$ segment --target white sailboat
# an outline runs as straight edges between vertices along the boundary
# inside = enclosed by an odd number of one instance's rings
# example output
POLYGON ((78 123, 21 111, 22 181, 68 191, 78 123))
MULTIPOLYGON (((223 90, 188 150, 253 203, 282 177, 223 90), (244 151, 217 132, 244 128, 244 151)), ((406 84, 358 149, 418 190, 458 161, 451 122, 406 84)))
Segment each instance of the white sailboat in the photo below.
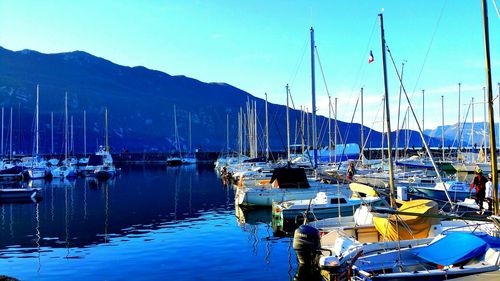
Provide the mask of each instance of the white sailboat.
POLYGON ((166 163, 167 165, 171 166, 175 166, 182 165, 183 163, 181 151, 180 142, 177 125, 176 111, 176 107, 174 104, 174 139, 175 145, 178 155, 173 155, 167 158, 166 163))
MULTIPOLYGON (((94 171, 94 175, 98 178, 104 179, 108 179, 113 177, 116 175, 117 171, 113 163, 113 160, 109 150, 108 137, 108 111, 106 106, 105 111, 105 130, 106 134, 105 141, 105 146, 104 150, 100 150, 98 154, 102 156, 102 165, 97 165, 94 171)), ((90 158, 89 163, 90 165, 90 158)))
POLYGON ((67 97, 67 92, 65 95, 65 128, 64 132, 65 138, 64 145, 65 143, 65 158, 59 166, 52 166, 51 171, 52 177, 57 178, 64 178, 75 177, 76 175, 76 170, 74 165, 68 158, 68 120, 67 97))
POLYGON ((196 164, 197 160, 195 156, 192 152, 192 139, 191 120, 191 113, 188 114, 189 124, 189 153, 182 158, 182 163, 185 164, 196 164))
POLYGON ((36 92, 36 103, 35 120, 36 118, 35 125, 35 150, 34 157, 33 155, 30 162, 29 160, 29 165, 27 171, 26 171, 28 178, 33 179, 37 179, 44 178, 48 175, 47 171, 47 167, 40 161, 39 150, 39 85, 37 85, 36 92))

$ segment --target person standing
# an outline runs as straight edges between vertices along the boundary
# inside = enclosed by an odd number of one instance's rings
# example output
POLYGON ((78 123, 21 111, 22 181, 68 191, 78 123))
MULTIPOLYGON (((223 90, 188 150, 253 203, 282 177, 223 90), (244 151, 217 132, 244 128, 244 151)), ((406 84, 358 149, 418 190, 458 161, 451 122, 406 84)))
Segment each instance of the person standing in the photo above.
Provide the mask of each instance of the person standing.
POLYGON ((483 176, 482 171, 481 169, 477 169, 475 172, 476 176, 475 176, 473 181, 470 186, 470 190, 472 190, 475 186, 476 190, 476 202, 479 206, 480 212, 484 211, 483 210, 483 204, 485 197, 485 192, 487 180, 486 177, 483 176))
POLYGON ((485 196, 486 200, 488 203, 488 210, 491 211, 492 211, 493 203, 493 193, 492 180, 492 176, 493 175, 489 174, 485 186, 485 196))
POLYGON ((352 181, 353 179, 354 173, 355 175, 355 170, 353 162, 350 162, 347 170, 347 179, 352 181))

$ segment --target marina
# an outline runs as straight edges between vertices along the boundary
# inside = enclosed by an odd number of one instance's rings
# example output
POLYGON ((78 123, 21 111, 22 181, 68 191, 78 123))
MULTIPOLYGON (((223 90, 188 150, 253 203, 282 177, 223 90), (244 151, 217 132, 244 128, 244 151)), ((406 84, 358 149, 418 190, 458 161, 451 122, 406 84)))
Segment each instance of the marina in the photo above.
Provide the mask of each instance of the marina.
POLYGON ((498 77, 499 9, 495 0, 422 2, 397 2, 365 3, 319 1, 308 3, 251 3, 182 1, 150 3, 129 2, 119 7, 114 3, 77 0, 75 6, 62 2, 39 5, 25 2, 4 4, 0 10, 1 46, 38 46, 43 52, 27 49, 11 50, 0 46, 0 281, 39 280, 216 280, 389 281, 500 280, 500 193, 499 176, 500 83, 493 84, 498 77), (75 8, 87 17, 76 17, 75 8))
POLYGON ((212 280, 217 279, 260 280, 291 280, 297 272, 297 264, 289 237, 281 238, 274 237, 270 223, 271 215, 265 217, 266 221, 254 220, 255 214, 246 214, 246 223, 241 223, 235 213, 233 190, 224 186, 215 173, 212 165, 167 167, 134 165, 123 167, 123 172, 115 178, 104 181, 93 179, 79 178, 72 180, 54 179, 50 181, 38 180, 27 183, 41 189, 42 200, 37 204, 0 204, 1 250, 0 273, 23 280, 96 280, 120 280, 125 276, 132 276, 138 280, 148 280, 161 279, 167 276, 173 280, 212 280), (237 256, 239 262, 228 265, 237 256))

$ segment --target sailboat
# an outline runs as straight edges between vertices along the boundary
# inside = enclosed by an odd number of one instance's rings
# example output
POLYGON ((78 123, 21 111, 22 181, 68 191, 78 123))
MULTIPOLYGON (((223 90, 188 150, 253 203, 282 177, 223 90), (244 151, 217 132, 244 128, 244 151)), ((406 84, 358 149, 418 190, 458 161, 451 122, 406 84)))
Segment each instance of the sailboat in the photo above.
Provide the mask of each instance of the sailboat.
MULTIPOLYGON (((102 164, 96 166, 94 171, 94 175, 98 178, 104 179, 108 179, 113 177, 116 175, 117 171, 113 163, 112 157, 109 151, 108 136, 108 111, 106 106, 105 111, 105 130, 106 134, 105 141, 106 141, 104 150, 101 146, 100 151, 96 155, 102 156, 102 164)), ((89 165, 91 164, 89 158, 89 165)))
POLYGON ((37 85, 36 92, 36 96, 35 127, 35 151, 34 156, 30 159, 28 168, 26 172, 28 179, 37 179, 44 178, 48 175, 47 168, 40 160, 39 151, 39 85, 37 85))
POLYGON ((76 171, 75 167, 68 158, 68 120, 67 97, 67 92, 65 95, 65 128, 64 132, 65 138, 64 145, 65 143, 65 158, 62 162, 61 165, 52 167, 51 172, 52 176, 55 178, 64 178, 75 177, 76 175, 76 171))
POLYGON ((182 159, 182 163, 185 164, 196 164, 197 160, 195 156, 192 152, 192 139, 191 120, 191 114, 190 112, 188 116, 189 122, 189 153, 185 156, 182 159))
POLYGON ((178 156, 174 155, 167 158, 166 163, 167 165, 172 166, 178 166, 183 164, 183 160, 181 152, 179 135, 178 132, 177 123, 176 112, 176 108, 174 104, 174 140, 176 151, 177 149, 178 156))
MULTIPOLYGON (((500 216, 498 216, 498 203, 497 174, 493 173, 494 208, 494 215, 486 218, 487 222, 481 222, 476 220, 460 221, 455 215, 447 218, 457 218, 452 222, 463 225, 442 232, 431 241, 416 245, 403 245, 399 235, 407 229, 406 224, 400 224, 398 230, 398 222, 403 217, 414 216, 416 213, 394 212, 392 226, 396 227, 397 238, 393 240, 398 243, 392 250, 386 251, 367 252, 364 244, 356 249, 350 247, 353 255, 344 252, 339 256, 326 259, 319 263, 326 268, 332 269, 338 272, 344 263, 351 275, 356 275, 356 280, 444 280, 486 272, 495 271, 497 276, 500 269, 500 216), (342 261, 347 254, 350 256, 348 265, 342 261)), ((492 156, 491 171, 497 170, 496 155, 496 145, 494 139, 495 132, 493 122, 493 118, 489 48, 489 42, 486 0, 482 0, 485 40, 486 66, 488 90, 488 107, 490 126, 490 136, 492 156)), ((427 216, 427 219, 436 218, 436 216, 427 216)), ((416 216, 423 220, 426 216, 416 216)))
MULTIPOLYGON (((9 131, 10 147, 10 151, 9 156, 7 161, 2 158, 1 160, 0 173, 0 180, 19 180, 23 178, 23 167, 15 164, 12 160, 12 122, 13 114, 11 106, 10 113, 10 122, 9 131)), ((3 134, 3 114, 2 115, 2 136, 3 134)), ((2 150, 2 157, 3 155, 3 148, 2 150)), ((3 107, 1 112, 3 113, 3 107)), ((3 136, 2 141, 3 143, 3 136)))

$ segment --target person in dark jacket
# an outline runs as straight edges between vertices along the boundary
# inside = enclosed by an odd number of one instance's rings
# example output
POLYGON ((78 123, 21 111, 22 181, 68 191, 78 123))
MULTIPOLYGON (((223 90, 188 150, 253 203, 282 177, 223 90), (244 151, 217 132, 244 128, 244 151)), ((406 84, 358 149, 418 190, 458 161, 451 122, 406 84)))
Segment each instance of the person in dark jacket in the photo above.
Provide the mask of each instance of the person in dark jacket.
POLYGON ((488 180, 483 176, 482 171, 481 169, 477 169, 475 172, 475 176, 473 181, 470 186, 470 190, 472 190, 475 186, 476 192, 476 202, 479 206, 480 211, 483 211, 483 203, 485 198, 486 184, 488 180))

